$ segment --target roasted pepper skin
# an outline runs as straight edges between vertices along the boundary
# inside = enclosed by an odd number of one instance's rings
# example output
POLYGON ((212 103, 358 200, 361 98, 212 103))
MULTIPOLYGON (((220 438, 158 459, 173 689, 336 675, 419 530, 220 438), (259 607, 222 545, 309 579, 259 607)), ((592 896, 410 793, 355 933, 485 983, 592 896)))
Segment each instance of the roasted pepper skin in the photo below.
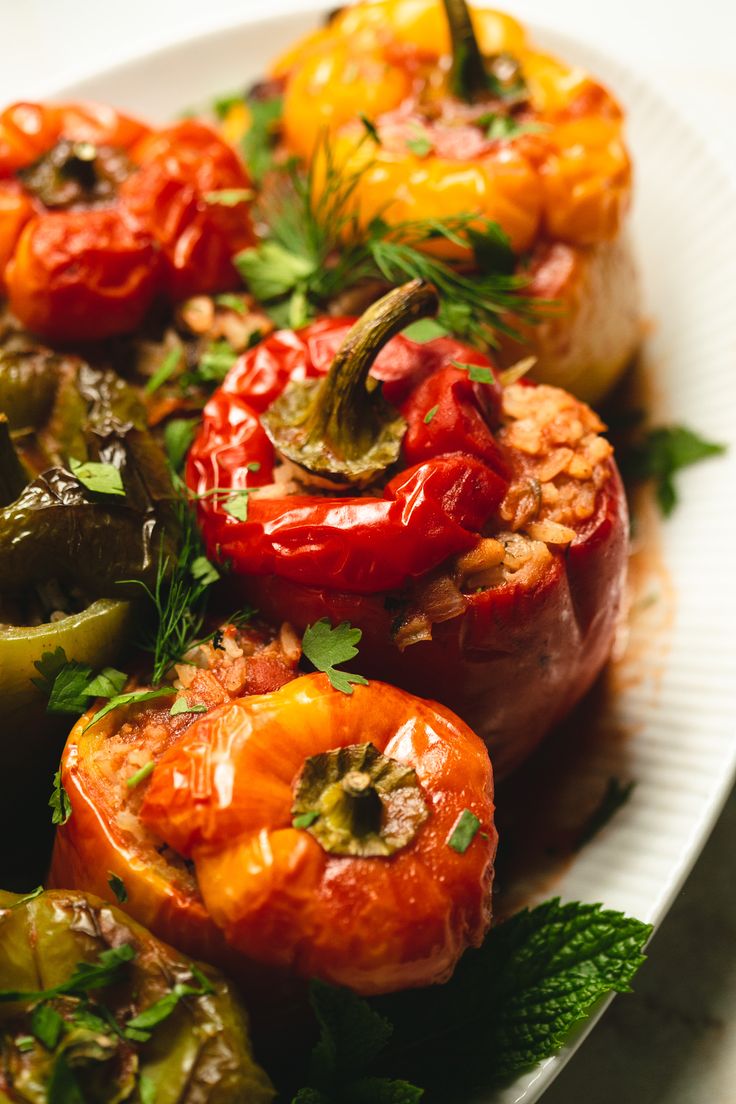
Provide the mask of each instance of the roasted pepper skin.
POLYGON ((392 221, 476 211, 498 222, 507 232, 515 250, 522 252, 543 236, 584 247, 616 236, 630 201, 631 166, 622 137, 622 111, 609 92, 587 75, 533 49, 518 22, 496 11, 473 11, 473 20, 480 49, 486 56, 506 54, 518 60, 527 88, 518 119, 533 126, 513 136, 488 137, 486 124, 477 125, 474 119, 505 108, 489 91, 484 103, 465 104, 453 97, 448 85, 450 43, 446 18, 439 0, 383 0, 343 8, 325 27, 275 63, 271 74, 284 80, 283 132, 288 149, 309 158, 327 128, 338 164, 371 163, 355 194, 366 221, 378 213, 392 221), (366 134, 358 119, 362 112, 375 123, 382 143, 364 142, 356 156, 355 146, 366 134), (430 141, 430 148, 411 148, 418 132, 430 141))
MULTIPOLYGON (((346 619, 363 630, 358 670, 445 702, 486 739, 499 777, 516 768, 591 685, 610 653, 622 596, 629 536, 625 498, 615 464, 608 460, 607 478, 598 492, 593 515, 577 527, 575 539, 566 548, 552 546, 544 571, 532 582, 512 582, 464 595, 465 611, 433 626, 433 638, 412 644, 402 652, 394 643, 393 629, 405 599, 404 589, 453 555, 451 543, 436 543, 437 531, 409 509, 403 511, 404 541, 413 539, 417 553, 409 566, 394 530, 384 525, 386 515, 370 516, 376 499, 329 499, 305 495, 252 494, 244 523, 228 515, 218 495, 200 500, 200 518, 211 555, 230 559, 235 569, 231 584, 269 618, 287 618, 300 630, 327 615, 334 624, 346 619), (368 515, 373 527, 354 524, 368 515)), ((472 503, 486 508, 463 514, 468 549, 476 545, 481 534, 504 529, 496 514, 500 494, 508 484, 507 457, 495 442, 493 428, 498 406, 499 384, 471 384, 468 375, 450 362, 489 364, 479 353, 446 337, 420 346, 401 336, 392 340, 374 361, 373 375, 384 381, 384 394, 406 417, 405 460, 421 459, 420 467, 462 465, 473 490, 472 503)), ((203 427, 190 452, 186 471, 189 487, 200 495, 214 487, 267 486, 272 482, 274 455, 257 415, 289 380, 324 373, 348 328, 348 320, 321 320, 298 333, 279 333, 244 355, 205 409, 203 427), (261 464, 257 472, 245 471, 251 459, 261 464)), ((387 492, 403 477, 401 472, 388 483, 387 492)))
MULTIPOLYGON (((129 944, 135 953, 120 982, 94 992, 95 1000, 104 1004, 120 1024, 165 996, 176 982, 199 986, 188 959, 157 939, 118 908, 90 895, 63 890, 49 891, 28 901, 7 892, 0 892, 0 989, 39 990, 68 981, 78 962, 95 962, 103 951, 129 944)), ((142 1046, 112 1039, 108 1044, 111 1055, 104 1064, 93 1062, 79 1070, 87 1099, 106 1104, 122 1099, 119 1094, 138 1100, 139 1075, 145 1076, 162 1100, 176 1102, 195 1099, 206 1104, 269 1104, 275 1095, 268 1078, 252 1057, 246 1010, 219 972, 202 966, 212 992, 188 1000, 154 1031, 152 1041, 142 1046)), ((30 1008, 26 1002, 0 1003, 0 1031, 4 1037, 0 1055, 0 1099, 40 1102, 54 1099, 48 1080, 56 1053, 36 1040, 31 1048, 20 1049, 15 1041, 29 1034, 30 1008)), ((94 1043, 94 1034, 71 1024, 61 1044, 69 1053, 94 1043)))
MULTIPOLYGON (((306 978, 317 976, 367 994, 446 980, 465 947, 479 944, 490 922, 490 890, 497 836, 493 824, 492 773, 486 749, 476 736, 446 709, 384 684, 358 685, 350 695, 334 689, 325 675, 315 674, 296 679, 273 693, 236 699, 200 717, 160 756, 145 789, 140 815, 144 825, 181 855, 193 859, 201 895, 186 908, 171 892, 166 900, 150 869, 126 872, 130 910, 141 919, 140 899, 149 903, 148 923, 161 935, 177 932, 178 944, 191 952, 195 940, 252 985, 254 964, 306 978), (291 826, 295 782, 308 758, 358 743, 367 744, 415 772, 428 814, 409 843, 387 858, 329 854, 308 831, 291 826), (478 817, 480 828, 463 854, 447 843, 459 815, 467 808, 478 817), (227 792, 215 780, 213 769, 233 780, 227 792), (194 771, 200 774, 193 792, 194 771)), ((59 834, 51 879, 84 886, 92 876, 89 858, 101 870, 113 853, 103 804, 96 804, 84 734, 77 727, 65 752, 62 773, 74 812, 59 834)))
POLYGON ((490 921, 490 884, 497 837, 493 826, 492 773, 482 742, 449 711, 384 684, 358 685, 350 695, 333 688, 325 675, 312 675, 293 681, 273 695, 239 700, 202 719, 164 756, 153 776, 141 810, 142 820, 180 853, 193 858, 205 904, 230 943, 261 961, 288 968, 305 978, 316 976, 368 995, 447 980, 463 949, 480 943, 490 921), (388 858, 329 855, 309 833, 291 826, 292 784, 308 757, 356 743, 368 743, 387 756, 414 769, 430 814, 409 844, 388 858), (458 817, 466 807, 479 818, 480 829, 464 854, 457 853, 447 842, 458 817), (215 779, 224 769, 231 773, 232 790, 226 795, 215 779), (279 739, 279 758, 273 756, 273 739, 279 739))
POLYGON ((231 257, 253 241, 247 200, 227 207, 211 201, 213 192, 249 189, 249 176, 233 151, 207 125, 189 120, 158 132, 103 105, 69 105, 15 104, 0 115, 0 282, 4 281, 13 312, 29 330, 60 343, 95 340, 135 330, 159 295, 174 301, 193 294, 226 290, 240 283, 231 257), (49 198, 25 173, 62 144, 89 146, 95 164, 106 157, 117 159, 115 183, 102 197, 93 193, 94 185, 82 183, 72 201, 49 198))

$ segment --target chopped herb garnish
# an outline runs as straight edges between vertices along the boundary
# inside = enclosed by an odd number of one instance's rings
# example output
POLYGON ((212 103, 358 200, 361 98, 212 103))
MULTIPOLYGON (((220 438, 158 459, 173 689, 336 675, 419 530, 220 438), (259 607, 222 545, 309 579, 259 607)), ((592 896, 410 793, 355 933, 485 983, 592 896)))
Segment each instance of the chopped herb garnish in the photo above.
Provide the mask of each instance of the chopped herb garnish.
POLYGON ((168 422, 164 429, 164 444, 170 467, 176 474, 180 471, 187 453, 193 441, 196 429, 196 422, 186 419, 175 419, 168 422))
POLYGON ((237 255, 235 261, 244 280, 278 325, 301 326, 326 309, 338 293, 369 280, 398 285, 417 277, 436 286, 441 300, 440 324, 451 332, 489 346, 496 343, 496 332, 515 333, 505 318, 510 314, 530 320, 536 317, 540 301, 520 293, 529 280, 515 273, 516 259, 506 235, 497 224, 472 212, 439 218, 404 220, 391 225, 379 216, 362 221, 355 193, 371 161, 352 171, 336 161, 328 141, 321 143, 305 173, 296 164, 280 169, 287 177, 282 186, 261 200, 261 216, 269 228, 269 238, 237 255), (473 254, 480 271, 467 274, 459 263, 443 261, 426 253, 426 241, 445 240, 473 254))
POLYGON ((136 949, 130 944, 123 944, 100 952, 96 963, 78 962, 71 976, 65 981, 48 989, 35 991, 0 990, 0 1001, 4 1002, 27 1001, 32 1002, 49 1000, 59 996, 81 996, 90 991, 106 987, 119 980, 122 968, 136 957, 136 949))
POLYGON ((223 505, 224 512, 236 519, 240 521, 246 521, 248 514, 248 499, 249 489, 245 488, 240 488, 230 493, 223 505))
POLYGON ((235 207, 242 203, 250 201, 254 198, 254 192, 250 189, 223 189, 204 193, 205 202, 211 205, 220 205, 228 207, 235 207))
POLYGON ((364 128, 368 137, 377 145, 381 145, 381 140, 375 123, 371 120, 363 113, 359 113, 358 117, 364 128))
POLYGON ((245 315, 248 308, 242 297, 231 293, 222 293, 215 296, 215 301, 216 305, 229 309, 241 315, 245 315))
POLYGON ((190 705, 184 697, 180 697, 174 702, 170 710, 170 716, 174 716, 186 713, 202 713, 207 711, 207 706, 199 703, 190 705))
POLYGON ((61 775, 59 769, 54 776, 52 793, 48 803, 52 811, 52 823, 55 825, 62 825, 66 824, 72 814, 72 809, 71 802, 67 793, 61 782, 61 775))
POLYGON ((495 379, 491 368, 474 364, 468 364, 452 360, 451 364, 457 368, 468 372, 468 376, 471 382, 477 382, 487 384, 494 384, 495 379))
POLYGON ((84 731, 88 729, 97 723, 111 712, 122 706, 141 703, 167 696, 175 695, 177 691, 172 687, 162 687, 150 690, 132 691, 114 696, 99 710, 94 714, 84 731))
POLYGON ((237 359, 237 354, 230 344, 224 340, 219 340, 211 343, 207 350, 203 353, 197 369, 197 373, 200 379, 206 382, 221 382, 237 359))
POLYGON ((306 829, 318 819, 321 814, 317 811, 312 810, 294 817, 292 821, 292 827, 299 829, 306 829))
POLYGON ((155 768, 155 762, 151 760, 143 766, 126 780, 126 785, 129 789, 133 789, 152 774, 155 768))
POLYGON ((69 459, 70 470, 77 480, 90 491, 94 493, 119 496, 124 496, 125 492, 120 471, 113 465, 108 463, 89 461, 80 461, 74 458, 69 459))
POLYGON ((31 1030, 34 1036, 49 1050, 55 1049, 65 1025, 62 1016, 49 1004, 42 1002, 34 1008, 31 1018, 31 1030))
POLYGON ((423 318, 412 323, 401 332, 403 336, 417 343, 424 343, 448 335, 448 329, 433 318, 423 318))
POLYGON ((423 420, 425 424, 429 424, 433 419, 437 413, 439 408, 439 404, 436 404, 428 410, 425 415, 423 420))
POLYGON ((433 144, 427 135, 422 132, 418 132, 412 137, 406 140, 406 147, 418 157, 424 157, 428 155, 433 148, 433 144))
POLYGON ((206 556, 197 556, 192 562, 191 569, 192 578, 206 586, 215 583, 220 578, 220 574, 212 563, 208 560, 206 556))
POLYGON ((101 670, 98 675, 87 684, 86 692, 89 697, 97 697, 110 698, 115 696, 121 692, 128 678, 126 673, 110 667, 106 667, 101 670))
POLYGON ((144 389, 146 394, 152 394, 162 386, 175 372, 181 361, 183 352, 182 348, 175 348, 170 350, 161 363, 149 379, 146 384, 144 389))
POLYGON ((28 893, 20 897, 10 908, 13 910, 21 907, 41 895, 44 891, 44 887, 40 885, 28 893))
POLYGON ((464 854, 472 842, 480 826, 480 819, 466 807, 458 816, 447 840, 447 845, 460 854, 464 854))
POLYGON ((332 687, 349 695, 353 692, 353 684, 368 685, 368 680, 363 676, 336 670, 337 666, 354 658, 358 653, 356 645, 361 639, 362 633, 359 628, 353 628, 349 622, 343 622, 333 628, 328 619, 323 618, 308 627, 303 635, 302 646, 303 654, 317 670, 327 674, 332 687))
POLYGON ((517 120, 514 116, 494 113, 487 113, 476 120, 477 125, 484 129, 487 138, 492 141, 510 139, 526 134, 542 133, 550 128, 544 124, 532 121, 526 122, 517 120))
POLYGON ((152 1078, 145 1074, 141 1074, 138 1083, 138 1094, 140 1098, 140 1104, 155 1104, 157 1093, 156 1086, 152 1078))
POLYGON ((677 494, 674 479, 675 474, 682 469, 707 458, 723 454, 727 450, 725 445, 707 441, 689 428, 682 426, 652 428, 643 439, 632 446, 621 455, 621 465, 624 475, 634 480, 654 479, 655 483, 656 497, 663 514, 669 516, 677 503, 677 494))
POLYGON ((112 872, 109 872, 108 884, 113 893, 120 904, 126 903, 128 896, 126 887, 122 878, 112 872))
POLYGON ((182 983, 176 983, 171 990, 149 1007, 129 1020, 126 1025, 124 1034, 129 1037, 129 1032, 133 1032, 133 1041, 146 1041, 153 1029, 169 1017, 183 998, 190 997, 199 997, 214 993, 214 988, 207 978, 193 963, 190 968, 193 979, 199 983, 195 986, 182 983))
POLYGON ((15 1047, 22 1053, 28 1052, 34 1048, 35 1044, 34 1038, 29 1035, 22 1035, 15 1038, 15 1047))

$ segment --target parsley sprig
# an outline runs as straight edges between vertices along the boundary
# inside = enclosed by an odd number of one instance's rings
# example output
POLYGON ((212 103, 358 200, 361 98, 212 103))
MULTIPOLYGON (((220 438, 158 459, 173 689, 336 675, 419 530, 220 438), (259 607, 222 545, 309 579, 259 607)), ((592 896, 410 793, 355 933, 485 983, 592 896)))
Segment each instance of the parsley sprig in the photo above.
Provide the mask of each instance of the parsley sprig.
POLYGON ((302 642, 302 652, 318 671, 325 673, 334 688, 347 694, 352 694, 354 685, 368 685, 368 680, 361 675, 342 671, 335 669, 341 664, 353 659, 358 653, 357 645, 361 639, 362 633, 360 629, 352 627, 348 621, 333 627, 327 618, 323 618, 305 629, 302 642))
POLYGON ((692 430, 682 425, 653 427, 621 453, 621 465, 624 476, 635 481, 651 479, 654 483, 657 500, 663 514, 668 517, 677 505, 678 497, 674 477, 680 470, 705 459, 723 454, 727 450, 725 445, 708 441, 692 430))
POLYGON ((373 281, 397 285, 417 277, 436 285, 442 301, 440 321, 448 330, 486 345, 495 345, 497 332, 514 333, 504 318, 508 311, 529 319, 535 316, 538 302, 520 293, 527 280, 514 273, 516 260, 506 235, 496 223, 470 212, 446 217, 387 222, 379 216, 362 226, 357 203, 357 189, 369 163, 354 171, 338 164, 328 140, 323 140, 305 171, 293 163, 282 168, 280 181, 261 198, 261 214, 269 229, 268 237, 257 246, 245 249, 235 259, 243 280, 280 325, 301 326, 327 307, 333 297, 361 283, 373 281), (474 256, 478 272, 468 275, 455 265, 425 253, 427 241, 445 241, 464 248, 474 256))

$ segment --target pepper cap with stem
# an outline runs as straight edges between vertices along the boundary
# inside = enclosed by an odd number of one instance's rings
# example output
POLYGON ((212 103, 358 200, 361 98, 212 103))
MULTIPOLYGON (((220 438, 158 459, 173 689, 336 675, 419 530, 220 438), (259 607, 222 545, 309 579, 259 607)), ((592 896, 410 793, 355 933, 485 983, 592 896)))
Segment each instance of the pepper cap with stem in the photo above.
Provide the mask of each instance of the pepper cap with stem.
POLYGON ((449 27, 452 47, 452 64, 449 77, 451 90, 457 98, 469 103, 485 99, 497 99, 508 105, 525 100, 527 92, 518 61, 509 54, 501 54, 486 58, 482 54, 475 34, 469 9, 465 0, 442 0, 449 27))
POLYGON ((365 486, 398 460, 406 424, 395 408, 384 399, 378 381, 368 376, 377 355, 390 339, 418 319, 436 314, 440 303, 433 285, 417 279, 394 289, 369 307, 348 332, 332 363, 327 376, 319 380, 293 381, 262 416, 262 424, 273 445, 282 456, 307 472, 331 484, 365 486))
POLYGON ((369 857, 387 857, 410 844, 429 814, 415 770, 379 752, 372 743, 346 746, 307 758, 294 786, 295 798, 292 813, 296 819, 305 818, 304 826, 330 854, 369 857))

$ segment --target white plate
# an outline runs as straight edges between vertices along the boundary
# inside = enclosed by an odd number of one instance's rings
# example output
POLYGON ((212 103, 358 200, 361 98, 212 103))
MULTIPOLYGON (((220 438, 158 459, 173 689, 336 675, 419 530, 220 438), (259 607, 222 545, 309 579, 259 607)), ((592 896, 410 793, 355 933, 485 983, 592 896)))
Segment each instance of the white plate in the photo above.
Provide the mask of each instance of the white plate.
MULTIPOLYGON (((630 648, 615 668, 616 698, 591 729, 596 735, 575 759, 561 804, 584 801, 611 774, 637 780, 632 798, 575 860, 552 888, 566 898, 600 902, 656 924, 661 920, 707 838, 736 774, 736 561, 730 541, 736 536, 733 508, 736 479, 736 447, 727 456, 693 468, 679 477, 682 504, 661 532, 661 557, 645 557, 630 648)), ((634 233, 643 274, 646 309, 654 323, 646 354, 657 422, 684 422, 713 440, 736 442, 736 308, 736 196, 724 171, 673 109, 624 66, 575 41, 551 32, 538 31, 534 38, 547 49, 586 68, 609 84, 626 106, 637 175, 634 233)), ((318 21, 318 14, 300 14, 250 22, 153 53, 65 90, 59 95, 98 98, 162 121, 217 94, 243 87, 260 76, 266 61, 318 21)), ((492 1099, 494 1104, 536 1101, 593 1024, 588 1024, 561 1054, 492 1099)))

